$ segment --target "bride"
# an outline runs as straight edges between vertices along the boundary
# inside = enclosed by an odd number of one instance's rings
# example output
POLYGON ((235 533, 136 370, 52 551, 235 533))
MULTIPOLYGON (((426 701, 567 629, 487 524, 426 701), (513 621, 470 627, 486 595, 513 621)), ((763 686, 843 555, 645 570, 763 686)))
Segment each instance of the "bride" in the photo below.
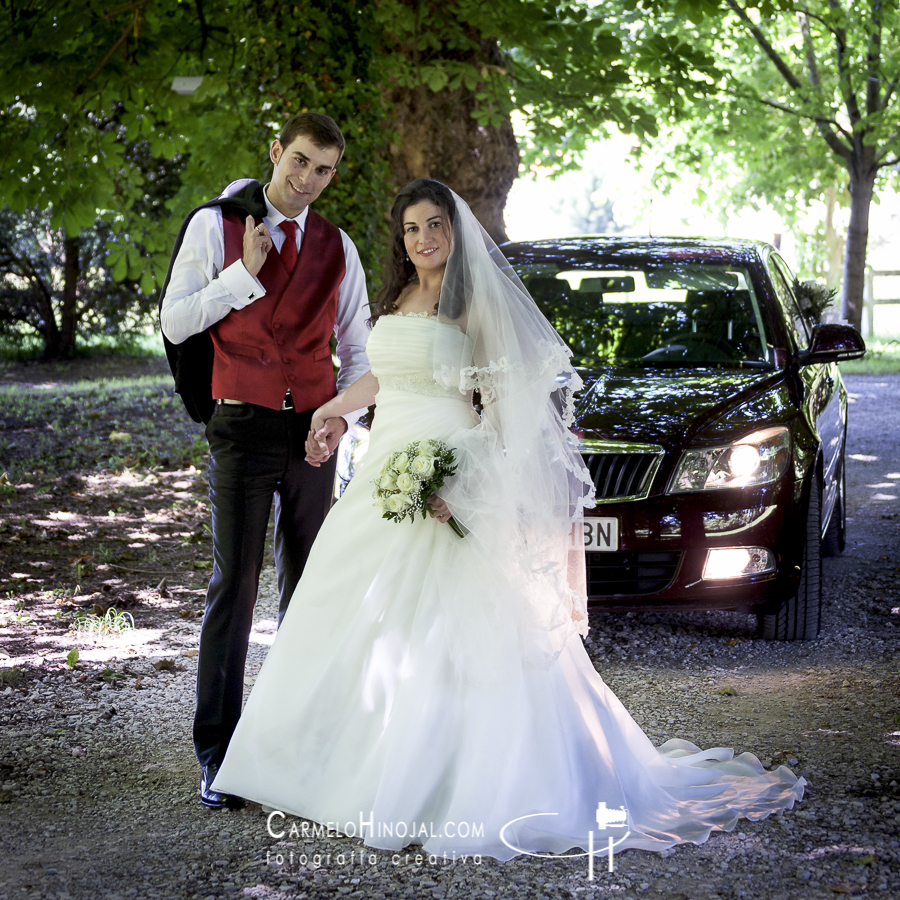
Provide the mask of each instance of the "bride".
POLYGON ((398 194, 391 213, 391 261, 367 349, 372 370, 316 412, 307 450, 313 465, 326 455, 326 420, 378 402, 368 453, 322 529, 212 787, 324 825, 389 851, 415 843, 431 854, 483 854, 506 860, 519 853, 561 853, 614 839, 617 849, 663 850, 682 841, 705 842, 712 830, 731 830, 739 817, 757 820, 801 800, 805 784, 784 767, 767 773, 755 756, 673 740, 656 749, 595 671, 579 637, 588 633, 580 521, 593 489, 571 433, 572 395, 581 385, 568 351, 462 199, 437 181, 419 178, 398 194), (420 440, 442 440, 454 450, 458 471, 430 501, 431 518, 399 523, 383 518, 373 498, 374 483, 388 455, 420 440), (446 523, 451 515, 469 531, 462 538, 446 523))

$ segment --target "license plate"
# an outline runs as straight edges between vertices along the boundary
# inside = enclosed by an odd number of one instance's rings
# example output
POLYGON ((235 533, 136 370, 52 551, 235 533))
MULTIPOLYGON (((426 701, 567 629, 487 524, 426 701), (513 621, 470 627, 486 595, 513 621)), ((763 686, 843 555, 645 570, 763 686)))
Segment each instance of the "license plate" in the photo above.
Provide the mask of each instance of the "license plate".
POLYGON ((586 551, 599 552, 610 552, 618 550, 618 519, 611 517, 590 517, 584 519, 584 545, 586 551))

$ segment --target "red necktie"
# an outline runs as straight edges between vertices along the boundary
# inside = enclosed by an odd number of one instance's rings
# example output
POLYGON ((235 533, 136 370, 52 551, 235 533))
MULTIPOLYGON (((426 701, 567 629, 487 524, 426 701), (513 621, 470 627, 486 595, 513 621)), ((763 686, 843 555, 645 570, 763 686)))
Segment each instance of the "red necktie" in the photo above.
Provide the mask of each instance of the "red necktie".
POLYGON ((284 220, 278 225, 285 232, 285 238, 280 253, 282 261, 289 275, 292 274, 298 258, 297 244, 296 239, 297 223, 291 220, 284 220))

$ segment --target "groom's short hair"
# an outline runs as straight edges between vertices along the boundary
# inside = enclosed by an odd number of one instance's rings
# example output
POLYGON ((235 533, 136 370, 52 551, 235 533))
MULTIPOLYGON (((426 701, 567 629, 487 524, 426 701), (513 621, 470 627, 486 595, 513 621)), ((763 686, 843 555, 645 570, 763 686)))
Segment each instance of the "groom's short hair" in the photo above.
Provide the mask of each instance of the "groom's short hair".
POLYGON ((328 149, 335 148, 339 150, 338 162, 343 155, 345 147, 345 139, 335 121, 326 115, 310 112, 304 112, 295 115, 285 124, 279 137, 282 147, 286 148, 299 136, 307 137, 320 149, 328 149))

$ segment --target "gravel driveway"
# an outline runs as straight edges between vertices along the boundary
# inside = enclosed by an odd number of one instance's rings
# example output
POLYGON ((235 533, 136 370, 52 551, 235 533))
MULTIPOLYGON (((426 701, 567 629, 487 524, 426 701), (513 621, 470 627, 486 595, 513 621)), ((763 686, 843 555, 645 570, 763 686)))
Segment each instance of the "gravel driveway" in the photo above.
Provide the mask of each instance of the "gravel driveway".
MULTIPOLYGON (((753 825, 742 821, 732 834, 717 833, 703 846, 685 845, 663 854, 629 851, 616 857, 612 874, 600 858, 590 879, 586 859, 542 860, 525 857, 503 864, 487 859, 455 862, 364 850, 359 842, 339 836, 270 837, 265 813, 256 805, 237 812, 208 812, 197 802, 197 772, 190 741, 198 620, 185 620, 169 630, 105 641, 80 671, 37 656, 29 662, 29 680, 0 690, 0 897, 71 898, 315 898, 324 897, 547 898, 572 897, 657 898, 823 898, 848 893, 900 898, 900 551, 900 376, 845 378, 852 397, 848 469, 848 547, 843 557, 824 560, 826 607, 824 633, 815 644, 769 645, 756 638, 752 618, 726 614, 594 615, 588 648, 598 669, 657 744, 670 737, 755 752, 765 764, 786 764, 809 781, 807 796, 794 810, 753 825)), ((274 577, 266 572, 247 678, 251 682, 274 632, 274 577)))

